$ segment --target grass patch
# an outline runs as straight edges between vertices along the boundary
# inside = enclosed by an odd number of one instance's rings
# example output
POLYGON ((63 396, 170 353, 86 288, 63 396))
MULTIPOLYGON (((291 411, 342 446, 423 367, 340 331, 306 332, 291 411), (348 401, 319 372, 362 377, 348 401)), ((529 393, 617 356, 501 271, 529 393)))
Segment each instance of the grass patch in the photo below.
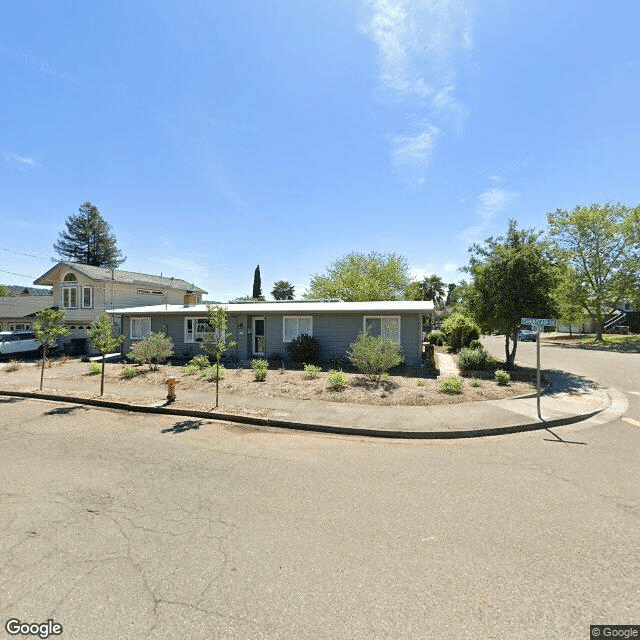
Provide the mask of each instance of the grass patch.
POLYGON ((13 372, 18 371, 21 367, 21 363, 19 360, 15 359, 11 359, 5 368, 5 370, 9 372, 13 372))
POLYGON ((306 376, 310 378, 314 378, 318 376, 322 372, 322 368, 319 366, 311 364, 304 364, 304 372, 306 376))
POLYGON ((578 339, 578 343, 582 345, 606 346, 629 345, 640 345, 640 336, 636 335, 627 335, 605 334, 602 341, 596 341, 596 334, 590 334, 578 339))

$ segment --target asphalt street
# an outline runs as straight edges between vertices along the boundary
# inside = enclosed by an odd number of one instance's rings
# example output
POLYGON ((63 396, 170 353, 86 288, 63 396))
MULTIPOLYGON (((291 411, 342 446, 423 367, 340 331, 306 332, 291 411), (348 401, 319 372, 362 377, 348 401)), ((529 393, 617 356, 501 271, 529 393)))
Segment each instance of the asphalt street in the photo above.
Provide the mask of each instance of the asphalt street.
MULTIPOLYGON (((62 639, 362 638, 587 639, 590 624, 638 624, 640 599, 639 472, 640 427, 622 419, 606 424, 586 422, 556 430, 468 440, 405 442, 245 428, 222 423, 83 408, 43 401, 0 398, 0 442, 2 446, 0 532, 0 638, 9 637, 3 625, 10 618, 39 623, 51 618, 63 626, 62 639)), ((625 417, 639 420, 632 379, 637 356, 587 353, 570 362, 580 376, 597 373, 602 384, 621 386, 631 401, 625 417)), ((543 350, 544 366, 569 362, 564 351, 543 350)))

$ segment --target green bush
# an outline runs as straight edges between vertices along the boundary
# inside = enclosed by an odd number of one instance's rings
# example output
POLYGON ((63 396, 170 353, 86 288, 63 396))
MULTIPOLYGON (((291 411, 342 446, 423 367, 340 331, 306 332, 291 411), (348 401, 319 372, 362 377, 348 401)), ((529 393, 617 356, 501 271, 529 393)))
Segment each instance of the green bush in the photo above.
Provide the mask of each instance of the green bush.
POLYGON ((469 348, 474 349, 482 349, 483 347, 481 341, 476 339, 477 340, 472 340, 469 345, 469 348))
POLYGON ((287 346, 287 350, 294 361, 301 363, 316 363, 318 359, 320 347, 319 343, 316 339, 305 333, 298 336, 291 341, 287 346))
POLYGON ((135 378, 138 374, 138 372, 136 368, 132 367, 126 367, 123 373, 123 377, 126 379, 130 379, 135 378))
POLYGON ((160 331, 155 333, 151 333, 150 337, 146 339, 133 344, 128 355, 132 360, 141 364, 149 364, 151 369, 157 369, 157 364, 173 356, 173 340, 160 331))
POLYGON ((426 382, 423 380, 418 380, 417 382, 417 386, 423 387, 426 386, 426 382))
POLYGON ((427 339, 430 344, 437 345, 443 345, 446 337, 444 332, 438 330, 434 330, 427 335, 427 339))
POLYGON ((477 379, 474 379, 472 383, 472 387, 477 387, 475 388, 481 387, 481 381, 477 379))
MULTIPOLYGON (((200 375, 206 380, 216 380, 216 372, 217 368, 215 364, 207 367, 207 368, 200 370, 200 375)), ((224 378, 226 372, 226 368, 220 363, 218 370, 218 379, 220 380, 224 378)))
POLYGON ((328 378, 332 385, 337 388, 344 388, 347 384, 347 377, 345 373, 339 370, 330 369, 328 373, 328 378))
POLYGON ((505 371, 501 369, 495 371, 495 378, 496 382, 500 385, 508 385, 511 380, 510 375, 505 371))
POLYGON ((449 346, 457 350, 469 345, 473 340, 477 340, 480 335, 480 329, 473 319, 459 312, 455 312, 443 322, 442 328, 447 337, 446 341, 449 346))
POLYGON ((455 377, 449 377, 441 380, 440 384, 443 391, 450 394, 456 394, 460 393, 462 387, 463 381, 455 377))
POLYGON ((200 370, 208 368, 210 365, 209 357, 206 355, 195 355, 187 364, 187 366, 191 366, 200 370))
POLYGON ((401 349, 397 342, 385 337, 374 337, 365 332, 361 332, 355 342, 350 345, 350 349, 348 355, 350 362, 362 373, 370 377, 375 377, 379 379, 382 373, 402 362, 401 349))
POLYGON ((316 365, 310 364, 305 364, 304 369, 305 375, 310 378, 314 378, 321 373, 322 369, 321 367, 316 365))
POLYGON ((100 363, 96 362, 91 362, 89 368, 91 374, 97 374, 101 373, 102 369, 102 367, 100 363))
POLYGON ((457 363, 460 371, 465 372, 471 370, 482 370, 490 368, 498 364, 498 359, 492 356, 481 346, 480 348, 475 348, 467 347, 460 349, 457 358, 457 363))
POLYGON ((266 360, 262 359, 253 359, 251 362, 251 366, 254 372, 256 382, 257 381, 262 381, 266 380, 267 374, 268 364, 266 360))

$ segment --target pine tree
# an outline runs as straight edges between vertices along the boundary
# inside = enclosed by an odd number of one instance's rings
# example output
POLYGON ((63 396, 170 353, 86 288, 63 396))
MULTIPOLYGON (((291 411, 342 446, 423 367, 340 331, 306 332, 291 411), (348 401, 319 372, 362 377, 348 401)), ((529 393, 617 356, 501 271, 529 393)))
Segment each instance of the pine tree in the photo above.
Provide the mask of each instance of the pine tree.
POLYGON ((259 264, 256 268, 254 273, 253 292, 252 294, 253 298, 258 298, 262 296, 261 283, 260 266, 259 268, 259 264))
POLYGON ((108 268, 116 268, 126 260, 117 247, 115 235, 111 231, 111 227, 104 219, 95 205, 86 201, 80 208, 78 215, 70 215, 65 222, 67 230, 60 232, 58 240, 54 245, 54 249, 60 256, 73 262, 108 268))

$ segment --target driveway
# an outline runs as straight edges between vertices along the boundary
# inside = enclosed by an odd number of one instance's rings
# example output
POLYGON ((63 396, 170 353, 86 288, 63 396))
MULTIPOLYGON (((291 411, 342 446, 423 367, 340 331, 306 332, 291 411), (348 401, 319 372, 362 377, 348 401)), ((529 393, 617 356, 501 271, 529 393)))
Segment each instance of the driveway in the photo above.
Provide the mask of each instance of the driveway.
POLYGON ((50 618, 64 626, 63 639, 345 638, 464 638, 583 639, 592 623, 633 623, 640 595, 640 566, 638 557, 639 469, 640 428, 628 424, 596 425, 588 422, 558 430, 564 443, 545 432, 464 441, 404 442, 248 429, 216 423, 88 409, 40 401, 0 399, 0 444, 3 454, 0 541, 2 595, 0 617, 40 623, 50 618))

